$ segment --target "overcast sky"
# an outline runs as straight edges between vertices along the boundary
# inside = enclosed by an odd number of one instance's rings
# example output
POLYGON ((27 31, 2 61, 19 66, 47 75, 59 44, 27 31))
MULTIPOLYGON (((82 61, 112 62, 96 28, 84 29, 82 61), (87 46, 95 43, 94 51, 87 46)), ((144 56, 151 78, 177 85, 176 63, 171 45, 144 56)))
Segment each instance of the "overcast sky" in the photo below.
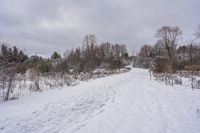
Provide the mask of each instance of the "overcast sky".
POLYGON ((200 23, 200 0, 0 0, 0 41, 6 41, 23 49, 28 53, 34 54, 35 53, 44 55, 48 55, 55 51, 61 52, 63 54, 65 50, 74 47, 80 46, 84 36, 87 34, 94 34, 97 36, 98 42, 108 41, 114 43, 125 43, 130 50, 136 50, 145 43, 152 44, 156 42, 155 35, 156 30, 165 25, 179 26, 183 31, 183 37, 186 41, 191 38, 194 31, 200 23))

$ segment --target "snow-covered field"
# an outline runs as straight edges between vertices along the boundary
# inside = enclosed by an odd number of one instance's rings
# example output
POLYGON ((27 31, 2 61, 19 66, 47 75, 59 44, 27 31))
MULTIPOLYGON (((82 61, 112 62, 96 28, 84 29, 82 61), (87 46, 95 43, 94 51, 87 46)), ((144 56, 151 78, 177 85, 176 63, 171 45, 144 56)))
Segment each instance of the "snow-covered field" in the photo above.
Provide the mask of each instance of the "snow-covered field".
POLYGON ((174 86, 166 86, 163 82, 151 81, 150 82, 148 70, 138 69, 134 69, 129 72, 117 75, 82 82, 76 86, 66 87, 61 90, 52 90, 41 93, 35 93, 29 96, 22 97, 18 100, 6 102, 0 104, 0 133, 7 133, 69 133, 73 132, 80 133, 159 133, 200 133, 200 90, 196 90, 186 89, 181 86, 176 85, 174 86))

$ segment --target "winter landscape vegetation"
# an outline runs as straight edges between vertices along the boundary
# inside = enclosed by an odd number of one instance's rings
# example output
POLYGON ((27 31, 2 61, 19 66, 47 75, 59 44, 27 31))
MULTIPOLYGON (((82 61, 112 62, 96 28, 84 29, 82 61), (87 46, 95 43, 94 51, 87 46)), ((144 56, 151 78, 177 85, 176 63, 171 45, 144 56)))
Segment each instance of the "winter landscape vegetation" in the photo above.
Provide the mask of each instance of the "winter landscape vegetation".
POLYGON ((200 25, 200 21, 197 16, 190 14, 197 11, 196 5, 200 4, 197 0, 192 0, 188 3, 181 0, 176 2, 180 4, 179 8, 164 1, 153 0, 153 5, 149 5, 145 2, 137 0, 130 2, 130 0, 118 1, 111 6, 113 4, 104 1, 101 3, 88 0, 84 3, 80 2, 79 0, 75 2, 58 0, 59 1, 44 0, 44 3, 37 0, 35 2, 22 0, 14 0, 13 2, 2 0, 0 3, 0 40, 0 133, 134 133, 200 133, 200 25), (141 31, 145 31, 141 38, 141 44, 133 44, 140 43, 129 38, 140 38, 139 36, 131 37, 122 37, 137 31, 139 35, 141 31), (158 13, 156 18, 162 19, 160 20, 155 20, 149 25, 145 20, 154 17, 157 8, 161 10, 160 7, 163 7, 162 13, 158 13), (195 25, 194 29, 180 28, 190 26, 190 19, 195 20, 195 25), (176 19, 172 17, 167 18, 162 16, 171 9, 170 14, 176 15, 176 19), (132 17, 132 13, 138 23, 131 24, 127 23, 134 20, 126 17, 132 17), (151 33, 146 26, 139 26, 140 23, 153 27, 151 33), (186 21, 177 23, 185 17, 191 18, 186 21), (63 37, 63 31, 72 32, 63 37), (113 21, 111 22, 106 18, 113 16, 113 21), (129 31, 130 27, 135 27, 135 31, 129 31), (97 16, 105 20, 98 21, 97 16), (138 18, 136 11, 141 11, 138 18), (135 24, 142 28, 137 30, 135 24), (75 40, 76 44, 68 44, 74 42, 70 40, 75 40), (171 6, 170 8, 164 8, 166 5, 171 6), (171 19, 165 23, 161 20, 167 20, 171 19), (83 33, 81 37, 77 32, 83 33), (150 13, 149 9, 155 12, 150 13), (133 6, 136 10, 131 10, 133 6), (120 25, 115 25, 115 21, 120 25), (122 32, 117 34, 115 31, 122 32), (91 16, 90 11, 94 13, 91 16), (185 15, 182 19, 181 15, 185 15), (146 8, 142 10, 139 8, 146 8), (89 26, 85 22, 89 23, 89 26))

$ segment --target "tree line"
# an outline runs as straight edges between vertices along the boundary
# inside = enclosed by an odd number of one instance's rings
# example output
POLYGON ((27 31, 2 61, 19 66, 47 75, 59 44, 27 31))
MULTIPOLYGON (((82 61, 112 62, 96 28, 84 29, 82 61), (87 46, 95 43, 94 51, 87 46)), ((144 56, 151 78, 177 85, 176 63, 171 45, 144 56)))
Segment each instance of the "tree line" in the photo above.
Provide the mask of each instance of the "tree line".
POLYGON ((12 47, 4 42, 0 42, 0 88, 3 92, 3 96, 4 100, 8 100, 10 92, 13 91, 12 87, 15 81, 15 76, 24 74, 30 69, 34 72, 35 86, 39 86, 39 76, 50 75, 78 74, 83 73, 90 73, 94 70, 100 68, 110 70, 114 70, 122 68, 127 65, 133 64, 133 65, 138 67, 149 68, 155 72, 162 73, 173 73, 179 70, 185 70, 200 71, 200 43, 197 41, 200 37, 200 26, 194 35, 195 39, 181 45, 179 41, 182 34, 182 30, 178 27, 168 26, 164 26, 157 30, 155 36, 157 39, 156 45, 150 45, 146 44, 142 46, 137 56, 130 56, 127 50, 126 45, 122 44, 113 44, 109 42, 97 43, 97 39, 95 35, 91 34, 85 36, 80 47, 70 49, 65 52, 63 57, 56 51, 52 54, 50 58, 43 58, 39 56, 35 55, 29 56, 22 50, 18 49, 16 46, 12 47))
POLYGON ((112 44, 108 42, 98 44, 97 41, 96 36, 92 34, 85 36, 82 43, 82 46, 70 50, 66 50, 63 57, 56 51, 52 54, 50 58, 43 58, 39 56, 35 55, 29 56, 15 46, 11 48, 7 43, 1 42, 0 59, 0 88, 3 92, 3 96, 4 100, 9 100, 9 95, 12 90, 12 85, 14 84, 15 78, 18 74, 22 75, 25 74, 28 70, 32 69, 34 72, 35 85, 38 86, 38 77, 44 75, 54 75, 61 74, 59 75, 70 74, 78 74, 82 72, 89 73, 96 69, 100 68, 104 69, 113 70, 122 68, 126 65, 131 63, 131 59, 129 56, 125 45, 121 44, 112 44))
POLYGON ((183 70, 200 71, 200 44, 198 40, 200 37, 200 26, 194 35, 195 37, 196 38, 188 42, 182 43, 180 43, 180 39, 183 32, 182 31, 179 27, 167 26, 163 26, 163 27, 157 30, 155 37, 158 39, 155 45, 150 45, 146 44, 142 46, 138 55, 137 60, 137 65, 141 66, 142 67, 149 68, 154 71, 157 72, 162 73, 164 72, 169 73, 173 73, 177 71, 178 70, 183 70))

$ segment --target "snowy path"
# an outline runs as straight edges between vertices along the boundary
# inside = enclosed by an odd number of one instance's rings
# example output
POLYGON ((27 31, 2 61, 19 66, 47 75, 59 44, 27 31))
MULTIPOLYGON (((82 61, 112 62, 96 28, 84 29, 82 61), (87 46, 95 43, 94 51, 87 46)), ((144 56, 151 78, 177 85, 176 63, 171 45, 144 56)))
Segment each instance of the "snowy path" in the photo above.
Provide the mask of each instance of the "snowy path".
POLYGON ((171 87, 155 81, 150 81, 147 70, 138 69, 134 69, 127 73, 107 77, 88 81, 90 82, 82 82, 78 85, 73 87, 67 87, 61 90, 54 90, 46 92, 42 94, 37 93, 30 96, 24 97, 14 101, 0 104, 0 133, 68 133, 72 132, 87 133, 148 133, 200 133, 200 113, 198 113, 198 108, 200 108, 200 90, 193 91, 177 86, 171 87))

